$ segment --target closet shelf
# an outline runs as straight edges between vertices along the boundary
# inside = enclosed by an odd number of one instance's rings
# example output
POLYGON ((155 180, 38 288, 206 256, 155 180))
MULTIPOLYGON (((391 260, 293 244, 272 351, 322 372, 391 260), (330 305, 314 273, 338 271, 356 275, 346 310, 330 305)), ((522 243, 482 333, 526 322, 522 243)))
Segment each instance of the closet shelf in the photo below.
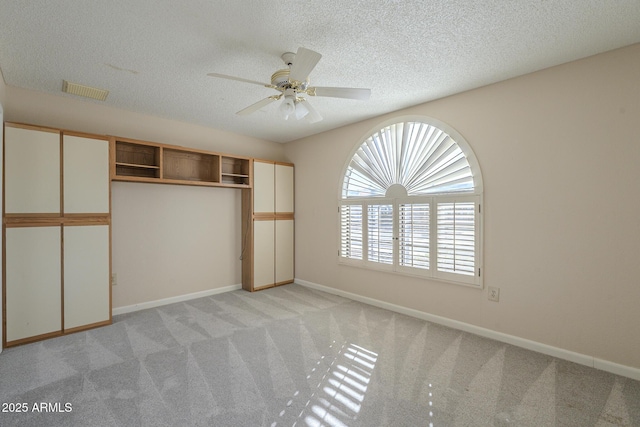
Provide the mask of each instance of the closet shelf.
POLYGON ((202 186, 240 188, 252 188, 251 164, 253 160, 248 157, 236 156, 170 145, 112 137, 112 155, 111 180, 122 181, 202 186))
POLYGON ((159 169, 159 166, 152 165, 132 164, 131 163, 115 162, 116 166, 130 167, 133 168, 153 169, 159 169))

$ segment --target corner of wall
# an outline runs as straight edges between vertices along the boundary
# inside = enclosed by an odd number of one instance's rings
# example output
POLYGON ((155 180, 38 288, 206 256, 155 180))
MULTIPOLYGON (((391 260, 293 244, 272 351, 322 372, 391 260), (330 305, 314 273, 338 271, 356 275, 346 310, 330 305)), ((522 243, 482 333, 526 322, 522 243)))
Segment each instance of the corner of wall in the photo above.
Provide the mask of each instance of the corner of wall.
POLYGON ((1 110, 3 105, 5 105, 6 89, 6 84, 3 75, 1 67, 0 68, 0 112, 1 110))

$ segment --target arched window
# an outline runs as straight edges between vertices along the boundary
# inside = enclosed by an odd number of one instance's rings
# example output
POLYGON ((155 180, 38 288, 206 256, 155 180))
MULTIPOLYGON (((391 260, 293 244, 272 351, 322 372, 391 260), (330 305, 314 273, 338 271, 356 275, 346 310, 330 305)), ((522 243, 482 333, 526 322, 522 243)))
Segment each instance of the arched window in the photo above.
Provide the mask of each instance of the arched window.
POLYGON ((420 118, 386 125, 367 136, 359 146, 346 166, 341 189, 340 212, 340 262, 478 286, 482 286, 481 274, 482 180, 478 163, 471 149, 462 136, 447 126, 432 119, 420 118))

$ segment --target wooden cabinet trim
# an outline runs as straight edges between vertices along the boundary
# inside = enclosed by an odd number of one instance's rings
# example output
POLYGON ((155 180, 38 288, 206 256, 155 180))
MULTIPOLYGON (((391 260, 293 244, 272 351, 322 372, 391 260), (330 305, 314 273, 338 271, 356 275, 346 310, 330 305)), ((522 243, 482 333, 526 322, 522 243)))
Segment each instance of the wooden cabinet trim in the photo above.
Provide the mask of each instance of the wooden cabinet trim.
MULTIPOLYGON (((111 166, 115 153, 112 149, 111 139, 107 136, 19 123, 5 122, 5 127, 30 130, 58 134, 60 162, 60 212, 24 213, 16 212, 5 214, 3 205, 3 237, 7 236, 7 230, 14 228, 58 227, 63 234, 64 227, 99 226, 107 226, 109 231, 108 252, 109 277, 106 281, 109 296, 108 305, 109 320, 89 325, 83 325, 76 328, 64 330, 64 249, 62 233, 60 243, 60 271, 61 321, 60 330, 33 336, 7 341, 7 303, 6 248, 2 256, 3 270, 2 279, 3 311, 2 322, 4 347, 14 346, 46 339, 111 323, 112 291, 110 282, 111 266, 111 193, 110 176, 107 176, 108 199, 107 212, 89 213, 64 213, 64 137, 69 136, 109 142, 106 160, 109 167, 109 175, 111 175, 111 166)), ((8 157, 4 156, 5 163, 8 157)))
POLYGON ((55 133, 57 134, 61 132, 59 129, 57 129, 46 127, 22 123, 10 122, 6 122, 3 124, 7 127, 19 128, 23 129, 34 130, 45 132, 55 133))
MULTIPOLYGON (((252 188, 252 158, 187 147, 129 139, 112 136, 111 141, 112 150, 111 163, 111 180, 152 183, 237 188, 252 188), (135 159, 127 160, 119 158, 119 154, 126 151, 118 151, 118 144, 145 147, 155 150, 155 161, 136 162, 135 159)), ((146 154, 151 156, 151 151, 146 154)))

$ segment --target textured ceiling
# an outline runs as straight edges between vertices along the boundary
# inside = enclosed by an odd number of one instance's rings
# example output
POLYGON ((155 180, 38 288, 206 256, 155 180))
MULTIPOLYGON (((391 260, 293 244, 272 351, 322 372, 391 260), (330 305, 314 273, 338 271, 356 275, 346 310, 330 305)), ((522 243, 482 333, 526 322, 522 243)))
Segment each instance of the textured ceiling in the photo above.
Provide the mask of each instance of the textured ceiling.
POLYGON ((105 105, 180 120, 274 141, 285 142, 431 100, 623 46, 640 42, 640 1, 636 0, 381 0, 377 1, 299 0, 240 1, 216 0, 34 0, 24 1, 0 0, 0 67, 7 85, 62 95, 62 80, 110 90, 105 105), (281 119, 275 103, 247 117, 234 113, 278 91, 255 85, 209 77, 206 73, 215 72, 268 83, 272 73, 285 65, 279 56, 286 51, 295 52, 300 45, 324 55, 311 75, 311 85, 372 88, 371 100, 367 101, 313 97, 309 99, 325 119, 317 124, 281 119))

